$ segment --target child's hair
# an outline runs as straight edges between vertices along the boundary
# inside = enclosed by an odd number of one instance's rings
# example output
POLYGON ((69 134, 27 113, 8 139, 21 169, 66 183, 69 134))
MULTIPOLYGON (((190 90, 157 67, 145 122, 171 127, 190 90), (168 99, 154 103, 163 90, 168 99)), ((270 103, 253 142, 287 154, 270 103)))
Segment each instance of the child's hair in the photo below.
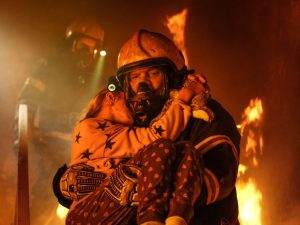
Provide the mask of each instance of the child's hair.
MULTIPOLYGON (((104 88, 96 94, 94 98, 92 99, 91 100, 88 105, 85 109, 84 112, 81 117, 80 121, 90 118, 93 118, 97 116, 100 111, 102 107, 103 101, 107 93, 110 92, 107 88, 104 88)), ((121 91, 119 91, 111 92, 115 95, 118 95, 120 92, 121 91)))

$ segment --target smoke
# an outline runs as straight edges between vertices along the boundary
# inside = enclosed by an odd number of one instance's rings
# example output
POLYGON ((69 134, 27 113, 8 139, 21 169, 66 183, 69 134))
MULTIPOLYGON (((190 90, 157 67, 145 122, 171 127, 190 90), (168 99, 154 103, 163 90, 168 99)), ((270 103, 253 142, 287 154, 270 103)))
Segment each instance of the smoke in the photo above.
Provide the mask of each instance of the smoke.
POLYGON ((0 181, 2 189, 0 193, 0 201, 2 202, 0 212, 0 224, 13 224, 16 199, 17 169, 17 153, 14 147, 14 142, 16 138, 15 123, 14 119, 17 107, 17 99, 26 78, 31 72, 38 58, 42 55, 50 52, 51 46, 46 42, 51 40, 51 36, 45 38, 38 32, 37 25, 33 23, 29 25, 32 18, 26 16, 25 5, 20 4, 12 6, 7 3, 1 8, 0 17, 0 101, 1 105, 0 122, 1 126, 0 133, 0 157, 1 161, 0 168, 0 181))
MULTIPOLYGON (((299 31, 300 11, 300 0, 279 1, 257 0, 238 3, 234 1, 205 1, 185 1, 189 12, 186 27, 186 37, 185 41, 191 66, 207 76, 213 94, 232 113, 238 123, 245 105, 254 97, 261 97, 266 106, 263 132, 265 140, 263 155, 260 159, 259 167, 254 172, 259 181, 257 185, 262 189, 262 194, 264 225, 270 224, 275 225, 279 224, 296 225, 300 219, 300 200, 298 172, 300 146, 299 133, 299 83, 300 35, 299 31)), ((12 224, 14 215, 17 157, 13 150, 14 130, 14 117, 18 93, 37 59, 52 52, 68 21, 82 11, 103 20, 109 30, 108 37, 114 40, 115 52, 111 56, 114 69, 118 50, 122 43, 136 29, 148 27, 155 31, 164 30, 162 22, 166 15, 170 15, 182 9, 182 1, 175 3, 149 2, 149 12, 145 12, 136 2, 113 4, 106 3, 102 5, 97 1, 81 1, 77 4, 66 0, 53 6, 53 1, 31 1, 13 5, 7 1, 2 4, 0 16, 0 101, 1 105, 0 122, 1 126, 0 133, 0 181, 2 188, 0 195, 1 206, 0 211, 0 224, 12 224), (159 3, 162 10, 156 10, 159 3), (170 7, 175 10, 170 13, 170 7), (45 14, 45 8, 50 9, 45 14), (174 8, 176 4, 181 6, 174 8)))
POLYGON ((0 121, 1 125, 0 134, 0 156, 1 160, 0 171, 1 171, 0 178, 0 182, 3 189, 0 194, 0 201, 5 203, 5 207, 1 207, 0 214, 0 224, 8 224, 12 223, 14 216, 14 210, 16 198, 15 196, 16 190, 17 156, 16 152, 13 147, 14 137, 15 139, 14 126, 14 117, 16 106, 17 96, 24 81, 29 72, 31 63, 34 59, 34 52, 30 45, 11 29, 7 25, 7 27, 0 25, 1 29, 0 34, 0 92, 1 112, 0 121))
POLYGON ((298 225, 300 220, 300 204, 296 205, 294 205, 292 211, 290 211, 284 221, 282 221, 283 224, 288 225, 298 225))

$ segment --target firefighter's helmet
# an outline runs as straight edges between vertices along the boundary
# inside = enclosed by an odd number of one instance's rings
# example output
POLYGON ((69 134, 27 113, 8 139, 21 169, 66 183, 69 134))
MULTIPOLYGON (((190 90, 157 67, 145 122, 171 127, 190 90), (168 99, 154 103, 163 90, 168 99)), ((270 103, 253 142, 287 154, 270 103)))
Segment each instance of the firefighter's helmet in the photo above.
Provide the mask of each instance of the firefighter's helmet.
POLYGON ((86 38, 94 40, 97 44, 97 48, 103 45, 104 37, 104 31, 99 24, 94 21, 85 19, 86 20, 76 20, 71 23, 67 28, 66 31, 66 38, 75 40, 79 38, 86 38))
POLYGON ((69 42, 73 55, 74 61, 78 67, 80 69, 85 71, 92 72, 97 62, 100 55, 100 51, 102 50, 104 39, 104 31, 99 24, 92 20, 88 19, 83 19, 79 20, 75 20, 67 27, 65 36, 68 44, 69 42))
MULTIPOLYGON (((117 65, 118 69, 117 77, 125 93, 125 97, 128 105, 130 106, 132 111, 135 116, 135 121, 137 126, 145 126, 160 112, 165 101, 168 97, 169 90, 171 89, 180 87, 188 71, 185 62, 183 55, 171 40, 165 36, 159 33, 152 32, 145 30, 139 30, 132 35, 123 45, 119 53, 117 65), (131 90, 129 75, 131 71, 144 67, 159 67, 164 73, 163 83, 159 90, 155 90, 155 94, 152 90, 142 92, 147 92, 146 96, 138 95, 131 90)), ((139 87, 142 87, 143 83, 141 83, 139 87)))
POLYGON ((181 52, 170 39, 163 35, 159 33, 152 32, 145 30, 139 30, 132 35, 123 45, 119 53, 117 65, 118 67, 118 74, 119 78, 130 71, 140 67, 151 66, 169 65, 173 68, 175 73, 182 73, 182 71, 186 71, 185 61, 183 56, 181 52))

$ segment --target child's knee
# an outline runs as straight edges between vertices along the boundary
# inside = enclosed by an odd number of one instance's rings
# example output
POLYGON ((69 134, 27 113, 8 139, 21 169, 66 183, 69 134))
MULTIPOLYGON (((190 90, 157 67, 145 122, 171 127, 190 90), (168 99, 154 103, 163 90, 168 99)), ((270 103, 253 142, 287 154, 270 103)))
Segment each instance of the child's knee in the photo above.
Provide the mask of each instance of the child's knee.
POLYGON ((172 147, 173 149, 174 145, 174 142, 170 139, 165 138, 161 138, 159 139, 158 139, 151 143, 150 145, 157 146, 172 147))
POLYGON ((183 142, 179 142, 175 144, 175 146, 178 150, 178 153, 179 151, 181 155, 194 155, 192 156, 197 157, 197 153, 195 148, 193 144, 190 142, 185 141, 183 142))
POLYGON ((146 151, 148 155, 157 156, 159 156, 161 159, 166 158, 171 158, 176 156, 176 149, 173 141, 169 139, 163 138, 162 138, 155 141, 146 147, 146 151))

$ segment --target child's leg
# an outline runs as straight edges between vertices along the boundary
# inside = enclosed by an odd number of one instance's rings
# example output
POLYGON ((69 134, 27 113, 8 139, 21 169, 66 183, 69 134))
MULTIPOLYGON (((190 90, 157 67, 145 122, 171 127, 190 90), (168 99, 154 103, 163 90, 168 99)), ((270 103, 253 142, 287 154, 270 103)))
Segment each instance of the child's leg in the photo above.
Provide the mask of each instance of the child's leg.
POLYGON ((176 149, 172 141, 165 139, 159 139, 146 147, 137 154, 133 159, 128 162, 128 164, 132 163, 139 166, 141 169, 141 174, 138 179, 137 192, 140 200, 137 215, 138 224, 142 224, 146 222, 153 221, 164 223, 169 211, 169 203, 172 184, 172 174, 174 170, 174 166, 176 161, 176 149))
MULTIPOLYGON (((199 195, 201 191, 202 181, 202 177, 199 158, 195 154, 195 150, 193 145, 186 142, 182 142, 175 145, 177 150, 177 164, 176 173, 174 173, 174 178, 173 182, 175 191, 173 191, 170 202, 170 209, 167 222, 171 224, 176 224, 176 223, 170 223, 170 221, 174 221, 173 219, 183 218, 187 224, 193 216, 194 210, 194 206, 195 202, 199 195)), ((184 223, 177 223, 180 224, 184 223)))
MULTIPOLYGON (((173 167, 176 162, 176 150, 171 140, 163 139, 159 139, 138 152, 136 156, 129 160, 125 165, 130 167, 131 165, 140 168, 141 174, 137 180, 137 191, 140 200, 138 208, 137 217, 138 223, 140 224, 153 221, 163 224, 169 212, 169 202, 171 190, 173 167)), ((80 200, 78 204, 72 207, 65 223, 69 225, 81 222, 93 225, 104 224, 135 224, 135 207, 128 205, 123 206, 111 200, 105 189, 108 188, 113 191, 112 185, 109 178, 97 189, 97 190, 80 200)), ((121 168, 121 165, 117 167, 121 168)))
MULTIPOLYGON (((198 165, 198 161, 192 153, 192 147, 185 144, 173 145, 172 141, 165 139, 161 139, 154 142, 137 153, 137 155, 128 161, 126 165, 132 165, 141 169, 141 174, 138 178, 137 183, 137 191, 140 200, 137 215, 138 224, 153 221, 159 222, 163 224, 167 216, 171 217, 176 216, 183 218, 188 222, 193 213, 193 205, 200 191, 201 182, 198 165), (173 192, 171 201, 170 202, 171 194, 173 192)), ((86 222, 92 225, 101 224, 135 224, 135 207, 129 205, 123 206, 111 200, 111 199, 103 189, 112 186, 107 178, 104 183, 97 190, 86 197, 80 200, 78 204, 71 209, 67 218, 66 224, 75 224, 78 222, 86 222), (126 222, 123 221, 131 221, 130 223, 126 222)))

